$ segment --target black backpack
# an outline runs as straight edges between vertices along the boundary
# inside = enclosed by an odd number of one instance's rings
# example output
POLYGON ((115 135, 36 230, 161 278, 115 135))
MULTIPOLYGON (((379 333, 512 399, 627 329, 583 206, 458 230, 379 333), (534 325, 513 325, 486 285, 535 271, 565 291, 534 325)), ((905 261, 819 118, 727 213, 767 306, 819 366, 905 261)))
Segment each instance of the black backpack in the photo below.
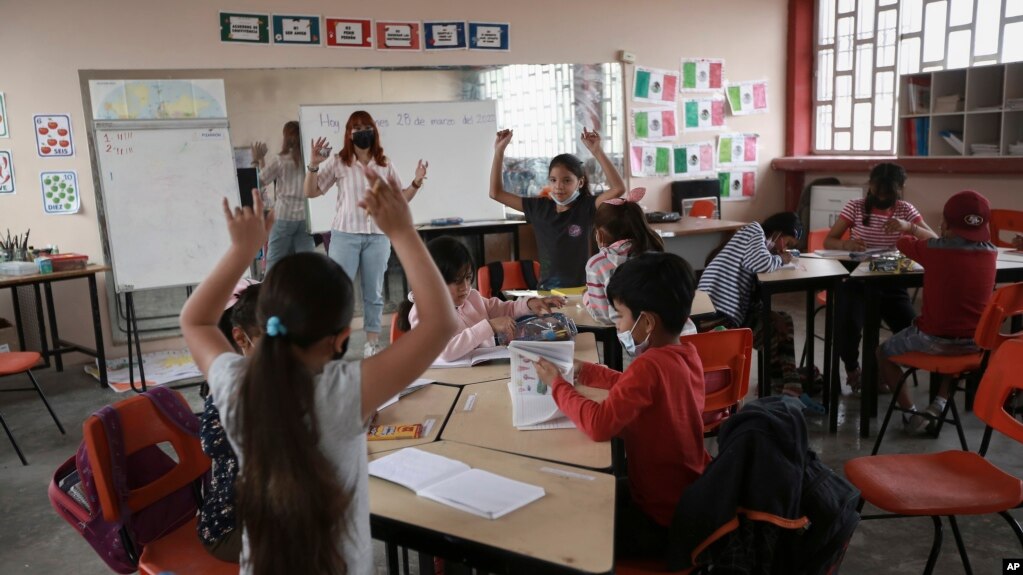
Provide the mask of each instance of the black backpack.
MULTIPOLYGON (((503 262, 491 262, 486 265, 489 272, 492 296, 499 298, 500 300, 507 301, 502 290, 504 278, 504 271, 503 262)), ((525 289, 536 290, 538 286, 538 281, 534 272, 534 260, 518 260, 526 285, 525 289)))
POLYGON ((802 560, 798 573, 810 575, 823 575, 836 572, 860 519, 857 509, 860 498, 860 491, 844 478, 822 463, 813 451, 808 451, 803 474, 802 509, 810 523, 799 537, 799 556, 802 560))

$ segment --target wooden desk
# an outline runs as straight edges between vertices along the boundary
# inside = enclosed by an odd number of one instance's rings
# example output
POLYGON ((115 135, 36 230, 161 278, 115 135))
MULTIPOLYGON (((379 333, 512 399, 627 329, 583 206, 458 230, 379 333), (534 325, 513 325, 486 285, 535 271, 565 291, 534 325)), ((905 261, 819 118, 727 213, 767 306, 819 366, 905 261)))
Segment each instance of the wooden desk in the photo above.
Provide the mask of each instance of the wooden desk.
POLYGON ((436 421, 429 433, 418 439, 367 441, 369 454, 379 453, 433 442, 437 440, 450 414, 459 394, 459 388, 444 385, 430 384, 416 391, 378 412, 374 421, 374 425, 390 425, 404 423, 420 423, 431 418, 436 421))
MULTIPOLYGON (((506 381, 494 381, 465 386, 442 434, 441 439, 575 466, 601 470, 609 469, 612 465, 611 442, 594 442, 579 430, 575 428, 567 429, 520 431, 513 426, 511 400, 506 381), (473 408, 466 412, 465 407, 473 395, 473 408)), ((596 401, 601 401, 609 395, 607 390, 578 386, 579 393, 596 401)))
POLYGON ((835 289, 842 278, 848 276, 848 272, 840 261, 828 259, 798 258, 798 269, 784 269, 758 275, 762 300, 762 344, 758 354, 758 374, 759 396, 763 397, 770 394, 770 384, 768 370, 770 363, 771 298, 773 294, 806 291, 806 342, 808 365, 813 365, 815 339, 813 322, 816 292, 824 290, 827 295, 825 314, 825 349, 823 375, 825 383, 823 398, 829 414, 829 431, 837 432, 837 410, 840 387, 838 378, 836 349, 833 343, 833 328, 835 289))
POLYGON ((92 264, 83 269, 51 273, 16 276, 0 275, 0 289, 10 288, 20 348, 24 350, 26 346, 24 328, 20 320, 21 316, 20 302, 17 287, 31 286, 34 291, 36 306, 36 315, 39 328, 41 344, 41 354, 45 361, 44 366, 50 367, 50 357, 54 356, 57 371, 63 371, 63 362, 62 357, 65 353, 80 352, 97 358, 100 375, 100 388, 107 388, 107 377, 106 362, 96 278, 97 273, 108 271, 112 268, 102 265, 92 264), (63 340, 59 336, 55 307, 51 283, 69 280, 83 278, 88 282, 95 340, 95 349, 90 348, 63 340), (46 297, 46 308, 52 339, 52 348, 47 336, 43 313, 43 299, 40 293, 41 285, 46 297))
MULTIPOLYGON (((510 380, 510 360, 497 360, 467 368, 435 368, 429 369, 420 377, 442 383, 459 386, 498 380, 510 380)), ((597 362, 596 342, 593 334, 580 333, 576 338, 575 357, 584 361, 597 362)))
POLYGON ((700 218, 684 217, 677 222, 651 224, 651 228, 655 230, 662 238, 666 252, 673 253, 682 257, 691 265, 694 271, 704 269, 708 255, 730 237, 734 231, 748 224, 744 222, 700 218))
POLYGON ((372 536, 384 541, 464 563, 474 568, 493 573, 565 573, 570 574, 611 573, 613 569, 615 478, 611 475, 584 471, 551 463, 463 444, 443 441, 418 447, 423 450, 462 461, 468 465, 545 488, 546 496, 497 520, 489 520, 416 496, 411 490, 375 477, 368 478, 372 536))

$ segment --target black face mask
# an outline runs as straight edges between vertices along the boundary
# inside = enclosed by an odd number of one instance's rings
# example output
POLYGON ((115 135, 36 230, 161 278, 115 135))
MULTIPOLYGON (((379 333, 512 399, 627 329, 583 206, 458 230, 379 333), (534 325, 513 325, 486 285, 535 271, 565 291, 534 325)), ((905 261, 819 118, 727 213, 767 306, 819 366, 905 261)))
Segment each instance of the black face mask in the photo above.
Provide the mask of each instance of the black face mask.
POLYGON ((362 149, 367 149, 371 148, 375 141, 376 136, 375 131, 367 130, 352 133, 352 139, 355 146, 362 149))

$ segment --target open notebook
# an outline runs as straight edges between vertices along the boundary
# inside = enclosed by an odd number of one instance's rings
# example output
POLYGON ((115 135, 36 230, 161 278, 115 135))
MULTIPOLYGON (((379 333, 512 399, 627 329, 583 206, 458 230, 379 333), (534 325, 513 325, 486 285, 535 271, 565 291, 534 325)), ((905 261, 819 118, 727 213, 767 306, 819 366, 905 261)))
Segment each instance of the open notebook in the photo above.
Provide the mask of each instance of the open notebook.
POLYGON ((550 389, 539 379, 533 363, 542 357, 550 361, 557 367, 567 381, 573 381, 574 341, 542 342, 512 341, 508 348, 511 353, 511 379, 508 384, 512 407, 512 423, 518 430, 536 430, 570 428, 576 427, 557 407, 550 389))
POLYGON ((503 346, 478 348, 463 357, 453 361, 445 361, 439 358, 434 361, 431 368, 447 368, 470 367, 485 362, 500 359, 507 359, 510 357, 508 349, 503 346))
POLYGON ((399 484, 413 491, 418 495, 457 509, 490 519, 497 519, 544 496, 544 488, 514 480, 479 469, 474 469, 462 462, 414 448, 405 448, 368 463, 369 475, 399 484))

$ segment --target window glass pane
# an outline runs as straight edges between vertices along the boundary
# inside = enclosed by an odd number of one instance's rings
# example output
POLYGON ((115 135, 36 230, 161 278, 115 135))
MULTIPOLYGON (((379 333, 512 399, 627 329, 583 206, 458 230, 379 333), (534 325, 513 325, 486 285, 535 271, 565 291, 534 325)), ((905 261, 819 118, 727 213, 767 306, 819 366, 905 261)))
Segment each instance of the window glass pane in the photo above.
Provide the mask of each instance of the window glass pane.
POLYGON ((1002 48, 1002 62, 1013 62, 1023 60, 1023 22, 1015 22, 1006 25, 1004 33, 1004 42, 1002 48))
POLYGON ((916 73, 920 71, 920 37, 910 37, 902 40, 900 44, 899 65, 900 74, 916 73))
POLYGON ((879 152, 892 152, 892 133, 888 131, 879 131, 874 133, 874 137, 873 150, 879 152))
POLYGON ((903 34, 908 33, 919 32, 922 28, 922 0, 902 0, 900 4, 901 18, 901 30, 903 34))
POLYGON ((931 62, 944 60, 946 28, 946 1, 928 3, 925 10, 923 62, 931 62))
POLYGON ((853 63, 853 26, 854 22, 852 17, 838 19, 837 28, 837 60, 836 71, 847 71, 852 69, 853 63))
POLYGON ((855 0, 838 0, 838 12, 841 14, 852 12, 855 8, 855 0))
POLYGON ((857 38, 862 40, 873 37, 875 21, 874 23, 875 0, 859 0, 858 4, 857 23, 857 38))
POLYGON ((896 54, 895 46, 896 38, 897 11, 893 10, 886 10, 878 13, 877 47, 877 66, 894 66, 896 54))
POLYGON ((855 118, 853 134, 853 148, 856 150, 869 150, 871 147, 872 121, 871 110, 873 106, 869 103, 856 103, 854 115, 855 118))
POLYGON ((894 72, 881 72, 876 74, 875 104, 874 123, 877 126, 891 126, 893 121, 894 107, 894 82, 895 76, 894 72))
POLYGON ((834 149, 837 151, 849 151, 851 148, 851 134, 848 132, 836 132, 834 136, 834 149))
POLYGON ((832 150, 832 105, 823 105, 817 107, 816 120, 816 148, 819 150, 832 150))
POLYGON ((974 4, 973 0, 951 0, 949 12, 949 25, 953 26, 970 24, 973 20, 974 4))
POLYGON ((970 54, 972 34, 972 30, 966 29, 949 33, 948 42, 948 51, 947 64, 946 69, 969 67, 970 63, 970 54))
POLYGON ((873 47, 870 43, 857 46, 855 93, 856 98, 870 98, 872 90, 872 75, 873 47))
POLYGON ((879 6, 885 6, 896 5, 898 2, 898 0, 881 0, 878 2, 879 6))
POLYGON ((852 77, 848 75, 844 75, 836 77, 835 112, 835 128, 847 128, 851 127, 852 111, 852 77))
POLYGON ((1005 11, 1005 17, 1010 17, 1019 16, 1023 15, 1023 0, 1006 0, 1005 11))
POLYGON ((834 43, 835 7, 835 0, 819 0, 818 5, 818 44, 823 45, 834 43))
POLYGON ((833 96, 832 87, 834 75, 833 67, 834 59, 834 51, 830 49, 825 49, 818 52, 817 83, 817 100, 831 100, 833 96))
POLYGON ((977 17, 974 27, 976 38, 974 49, 974 56, 997 54, 999 44, 1001 0, 977 0, 977 17))

